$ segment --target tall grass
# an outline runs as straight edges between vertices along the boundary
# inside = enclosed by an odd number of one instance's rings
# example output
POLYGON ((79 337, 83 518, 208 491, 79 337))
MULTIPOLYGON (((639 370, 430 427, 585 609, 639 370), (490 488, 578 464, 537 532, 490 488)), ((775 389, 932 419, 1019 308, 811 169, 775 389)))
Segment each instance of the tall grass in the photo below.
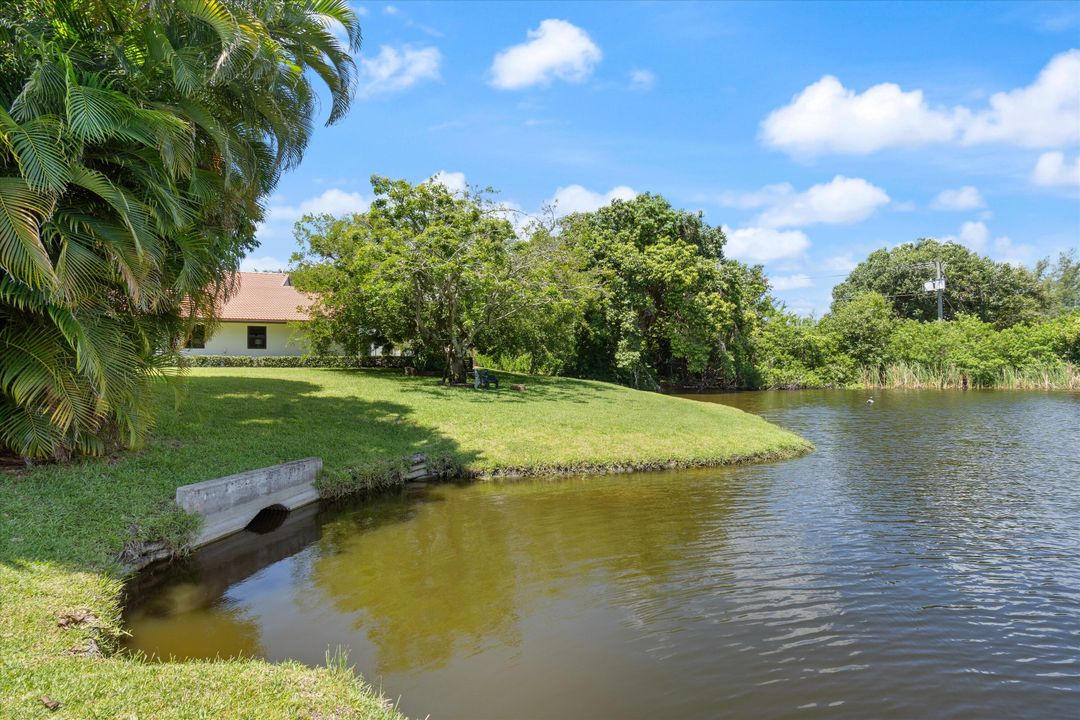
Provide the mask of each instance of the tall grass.
POLYGON ((1009 389, 1027 389, 1070 390, 1075 391, 1080 390, 1080 367, 1067 363, 1062 365, 1040 368, 1013 368, 1009 367, 1002 369, 999 379, 994 387, 1009 389))
POLYGON ((1059 390, 1080 391, 1080 367, 1069 363, 1024 368, 1006 367, 995 373, 976 373, 966 368, 954 367, 936 368, 921 364, 898 362, 887 365, 879 372, 874 368, 860 367, 857 384, 866 387, 924 389, 930 388, 951 389, 976 389, 1059 390))

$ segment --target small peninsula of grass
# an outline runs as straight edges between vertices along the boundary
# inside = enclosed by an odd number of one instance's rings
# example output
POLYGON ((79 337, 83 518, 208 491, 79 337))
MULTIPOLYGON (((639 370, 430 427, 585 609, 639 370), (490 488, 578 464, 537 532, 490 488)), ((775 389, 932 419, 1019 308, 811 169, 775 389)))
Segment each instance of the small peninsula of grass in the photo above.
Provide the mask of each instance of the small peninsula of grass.
POLYGON ((293 663, 272 664, 253 659, 153 664, 110 653, 119 627, 123 572, 119 558, 124 550, 163 540, 178 544, 193 530, 190 518, 177 512, 171 502, 177 486, 307 456, 324 458, 324 489, 338 494, 363 485, 372 472, 419 451, 472 474, 575 472, 719 464, 796 455, 811 448, 806 441, 755 416, 728 407, 659 395, 591 381, 503 375, 504 390, 476 391, 383 371, 246 368, 199 368, 177 382, 158 388, 158 424, 147 449, 117 457, 0 473, 0 718, 52 716, 41 697, 62 703, 56 716, 167 718, 395 718, 400 716, 340 661, 315 670, 293 663), (524 393, 504 388, 506 380, 526 384, 524 393))

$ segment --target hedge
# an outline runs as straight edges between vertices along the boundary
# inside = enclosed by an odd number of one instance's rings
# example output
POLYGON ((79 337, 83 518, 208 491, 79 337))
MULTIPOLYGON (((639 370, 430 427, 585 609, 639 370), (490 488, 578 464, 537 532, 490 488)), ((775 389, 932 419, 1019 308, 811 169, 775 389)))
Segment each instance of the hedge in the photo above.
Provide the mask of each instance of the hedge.
POLYGON ((414 356, 351 356, 337 355, 315 356, 255 356, 233 355, 186 355, 183 360, 183 365, 189 367, 261 367, 284 368, 331 368, 340 369, 363 368, 390 368, 399 369, 416 366, 417 360, 414 356))

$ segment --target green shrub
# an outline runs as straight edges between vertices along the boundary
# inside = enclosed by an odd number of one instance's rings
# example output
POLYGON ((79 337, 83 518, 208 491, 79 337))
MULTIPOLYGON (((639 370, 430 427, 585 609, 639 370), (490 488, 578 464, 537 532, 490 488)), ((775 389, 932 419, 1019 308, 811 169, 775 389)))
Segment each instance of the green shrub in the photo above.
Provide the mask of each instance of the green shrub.
POLYGON ((834 387, 851 383, 854 378, 854 364, 850 357, 840 351, 835 335, 825 331, 821 323, 784 312, 778 312, 770 316, 754 333, 755 363, 760 374, 761 387, 780 388, 834 387))
MULTIPOLYGON (((344 473, 322 475, 316 482, 317 487, 323 497, 335 499, 357 494, 376 492, 390 489, 404 485, 413 462, 413 457, 377 460, 350 468, 344 473)), ((447 455, 439 455, 426 459, 427 477, 443 480, 450 480, 462 477, 466 470, 457 458, 447 455)))
POLYGON ((532 353, 524 353, 517 355, 504 355, 493 356, 477 353, 475 359, 475 364, 479 367, 505 372, 525 374, 534 374, 532 353))
POLYGON ((261 356, 225 355, 192 355, 184 357, 184 365, 190 367, 252 367, 285 368, 320 368, 343 369, 368 368, 390 368, 401 369, 415 366, 415 358, 408 356, 351 356, 337 355, 315 356, 261 356))
POLYGON ((961 314, 954 320, 943 322, 891 319, 881 297, 869 294, 840 305, 819 322, 781 311, 770 314, 754 334, 754 363, 760 374, 760 387, 783 388, 829 387, 846 385, 955 388, 978 387, 1074 389, 1077 384, 1076 369, 1080 364, 1080 313, 1076 312, 1038 323, 1018 324, 1002 330, 973 316, 961 314))

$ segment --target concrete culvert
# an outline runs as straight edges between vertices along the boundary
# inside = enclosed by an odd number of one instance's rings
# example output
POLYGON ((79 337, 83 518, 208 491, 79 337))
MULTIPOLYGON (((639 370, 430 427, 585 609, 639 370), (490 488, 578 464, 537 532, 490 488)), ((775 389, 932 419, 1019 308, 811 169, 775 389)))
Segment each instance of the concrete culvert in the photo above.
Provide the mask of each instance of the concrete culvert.
MULTIPOLYGON (((252 529, 253 518, 261 516, 266 509, 277 507, 292 510, 317 501, 320 495, 313 484, 322 466, 320 458, 307 458, 176 488, 176 504, 183 510, 200 515, 203 520, 202 528, 191 544, 196 548, 246 528, 252 529)), ((257 528, 268 527, 260 521, 257 528)), ((284 518, 278 518, 278 526, 284 518)), ((278 527, 270 523, 269 528, 278 527)))
POLYGON ((271 532, 279 528, 284 522, 288 515, 289 511, 286 507, 280 504, 275 504, 264 508, 258 512, 254 518, 246 525, 245 530, 259 534, 263 534, 271 532))

